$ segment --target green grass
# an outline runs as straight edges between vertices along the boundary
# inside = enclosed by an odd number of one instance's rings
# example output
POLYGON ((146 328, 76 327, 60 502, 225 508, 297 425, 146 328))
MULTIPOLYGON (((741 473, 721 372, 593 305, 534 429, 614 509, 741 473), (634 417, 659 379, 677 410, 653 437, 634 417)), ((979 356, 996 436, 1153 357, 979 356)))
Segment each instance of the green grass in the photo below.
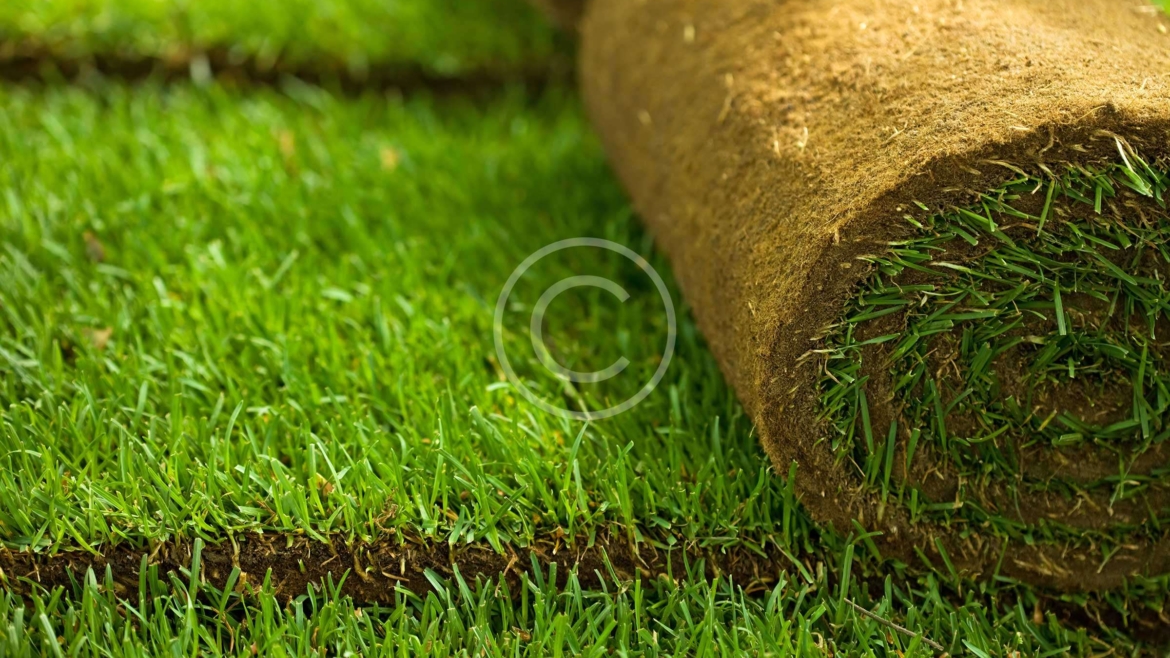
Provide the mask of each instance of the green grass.
MULTIPOLYGON (((452 585, 452 601, 411 598, 411 604, 358 619, 345 599, 307 592, 319 611, 305 618, 266 595, 238 599, 215 592, 193 602, 174 582, 146 582, 145 610, 136 597, 112 605, 109 587, 60 591, 22 606, 10 593, 0 623, 15 653, 40 646, 44 631, 72 639, 79 628, 99 628, 83 652, 206 648, 240 653, 252 644, 302 646, 323 633, 336 643, 391 641, 499 648, 511 634, 544 638, 525 649, 539 655, 555 643, 620 647, 647 654, 687 651, 734 632, 744 645, 836 645, 846 651, 908 640, 848 608, 847 597, 949 645, 1023 646, 1032 651, 1102 646, 1085 632, 1031 624, 1032 600, 992 613, 979 589, 957 602, 938 582, 894 578, 874 602, 861 586, 873 566, 839 537, 818 535, 775 476, 687 314, 681 316, 679 353, 659 391, 627 414, 589 426, 551 417, 516 395, 495 362, 490 317, 498 290, 520 260, 552 240, 599 234, 644 252, 669 281, 669 268, 649 249, 572 97, 554 89, 540 100, 508 93, 489 105, 373 97, 343 102, 310 88, 240 93, 180 88, 6 89, 0 119, 4 199, 0 263, 1 526, 6 546, 47 551, 198 536, 209 542, 252 529, 368 537, 399 529, 449 542, 523 543, 539 532, 589 536, 604 527, 645 542, 782 548, 801 558, 773 596, 744 596, 728 584, 613 583, 609 594, 534 584, 525 603, 486 586, 477 596, 452 585), (709 608, 725 623, 701 622, 709 608)), ((593 252, 564 254, 517 288, 507 336, 510 356, 531 386, 551 400, 566 399, 537 365, 522 323, 539 290, 569 274, 608 275, 633 293, 624 305, 599 295, 567 295, 554 306, 548 330, 560 361, 580 370, 613 362, 607 348, 631 358, 630 375, 649 376, 666 335, 660 302, 637 269, 593 252)), ((628 389, 580 389, 568 400, 595 408, 628 389)))
MULTIPOLYGON (((485 99, 365 96, 344 100, 292 81, 279 89, 226 90, 185 85, 0 88, 0 377, 0 543, 45 553, 192 538, 211 543, 254 530, 372 539, 393 531, 450 543, 485 541, 501 549, 550 533, 587 539, 604 530, 645 545, 783 549, 793 564, 769 592, 699 576, 615 582, 593 592, 537 574, 513 592, 503 583, 434 578, 435 592, 401 592, 395 608, 362 607, 327 584, 286 603, 269 588, 216 590, 193 568, 180 574, 143 573, 137 592, 120 590, 104 572, 86 574, 73 587, 21 597, 0 591, 0 655, 602 655, 936 655, 923 643, 858 613, 854 603, 945 646, 952 655, 1000 656, 1128 653, 1134 645, 1122 632, 1070 630, 1050 602, 1021 587, 947 583, 876 566, 863 538, 822 535, 798 508, 787 482, 773 474, 747 420, 690 320, 669 270, 630 211, 570 90, 554 88, 537 97, 515 88, 485 99), (551 242, 578 236, 606 237, 642 253, 664 277, 680 312, 678 354, 657 392, 626 414, 590 425, 551 417, 519 395, 503 374, 492 341, 492 315, 499 290, 522 259, 551 242)), ((297 65, 336 61, 352 73, 379 66, 450 76, 539 65, 562 47, 521 2, 300 2, 277 5, 53 0, 0 6, 0 35, 69 59, 98 54, 169 59, 219 47, 238 57, 297 65)), ((662 304, 642 272, 612 255, 577 249, 548 259, 522 280, 508 308, 505 340, 512 365, 543 399, 573 408, 601 409, 630 395, 655 370, 667 330, 662 304), (527 336, 527 315, 546 286, 571 275, 604 275, 631 292, 625 304, 597 291, 567 293, 553 305, 545 329, 554 358, 577 371, 599 369, 624 356, 632 364, 615 382, 567 387, 542 369, 527 336)), ((895 269, 967 220, 939 216, 933 234, 876 260, 895 269)), ((895 496, 912 490, 889 481, 843 422, 839 445, 895 496)), ((1155 391, 1165 372, 1156 366, 1140 372, 1155 391)), ((1091 373, 1093 359, 1078 352, 1073 374, 1091 373)), ((1116 239, 1116 226, 1094 226, 1093 238, 1116 239)), ((1044 245, 1069 246, 1054 224, 1044 245)), ((1054 273, 1079 281, 1082 265, 1054 273)), ((1125 615, 1130 600, 1106 600, 1125 615)), ((1156 422, 1140 441, 1157 440, 1156 422)))
MULTIPOLYGON (((572 98, 557 90, 538 102, 514 93, 481 110, 471 104, 374 98, 342 102, 308 88, 282 94, 112 87, 99 97, 67 89, 5 92, 0 117, 4 225, 0 226, 0 405, 0 529, 8 545, 42 548, 181 536, 217 539, 229 532, 258 528, 368 537, 402 526, 448 541, 524 542, 538 531, 590 534, 613 523, 646 540, 759 543, 779 533, 785 487, 769 471, 748 424, 688 320, 681 329, 679 355, 660 391, 629 413, 590 427, 549 416, 515 394, 495 360, 491 321, 495 299, 512 269, 540 246, 568 237, 599 234, 651 254, 572 98), (105 258, 96 263, 89 252, 99 241, 105 258)), ((637 293, 626 305, 596 295, 562 296, 546 323, 562 362, 608 364, 610 351, 631 358, 628 381, 649 379, 667 332, 661 302, 636 269, 587 250, 549 259, 518 288, 512 303, 530 308, 537 291, 566 276, 591 272, 611 277, 637 293)), ((509 317, 508 350, 522 375, 540 375, 524 324, 509 317)))
POLYGON ((1170 371, 1164 345, 1170 290, 1163 274, 1170 257, 1170 220, 1165 199, 1170 180, 1161 166, 1150 166, 1120 145, 1122 162, 1099 170, 1071 169, 1055 179, 1022 175, 982 198, 980 205, 909 220, 918 235, 892 244, 889 252, 864 258, 875 270, 826 339, 822 407, 842 468, 856 468, 867 486, 895 504, 907 506, 912 519, 929 519, 1023 541, 1099 547, 1105 561, 1117 545, 1160 538, 1168 512, 1164 499, 1165 466, 1135 470, 1136 459, 1170 439, 1170 371), (1101 528, 1067 524, 1059 517, 1030 525, 1017 515, 1019 501, 1047 493, 1072 503, 1095 494, 1110 505, 1101 528), (1059 465, 1037 469, 1048 453, 1027 457, 1027 450, 1058 450, 1098 449, 1108 467, 1098 476, 1068 476, 1059 465), (934 500, 927 486, 938 462, 951 464, 942 470, 959 483, 953 498, 934 500), (880 396, 892 396, 896 415, 877 425, 872 402, 880 396), (1111 520, 1114 507, 1139 501, 1140 513, 1111 520), (894 437, 906 440, 907 449, 895 456, 894 437), (889 380, 889 387, 873 389, 878 378, 889 380))
POLYGON ((1049 616, 1020 603, 997 611, 975 601, 958 606, 940 597, 935 582, 918 589, 886 577, 875 599, 854 584, 840 585, 833 570, 783 577, 771 590, 750 594, 721 578, 708 583, 699 570, 670 580, 609 582, 600 589, 584 591, 573 577, 562 588, 552 585, 556 568, 524 578, 514 591, 504 582, 470 582, 457 573, 448 581, 430 573, 434 591, 416 594, 399 589, 394 607, 361 606, 337 593, 341 582, 328 582, 287 603, 277 602, 268 580, 250 593, 217 589, 201 580, 197 557, 184 572, 162 576, 153 568, 143 571, 137 590, 118 593, 110 574, 87 572, 70 592, 36 595, 24 602, 8 593, 0 594, 0 652, 7 656, 300 655, 551 656, 572 655, 671 656, 675 655, 828 656, 937 656, 940 643, 954 655, 999 656, 1099 655, 1125 647, 1124 640, 1068 632, 1049 616), (912 631, 906 633, 858 612, 859 607, 882 619, 893 617, 912 631))
POLYGON ((170 0, 14 0, 0 5, 0 40, 43 49, 67 60, 101 54, 131 58, 181 58, 219 47, 235 58, 255 58, 259 63, 279 61, 292 67, 336 63, 357 75, 373 67, 419 68, 435 75, 457 75, 483 70, 505 71, 520 67, 537 67, 562 50, 552 29, 522 0, 403 0, 387 2, 376 0, 295 0, 276 3, 221 0, 178 2, 170 0))
MULTIPOLYGON (((970 644, 992 655, 1099 652, 1107 640, 1061 626, 1054 615, 1034 625, 1036 598, 1026 591, 965 588, 963 599, 933 578, 875 577, 863 541, 818 534, 769 465, 685 310, 680 315, 678 355, 660 389, 628 413, 590 425, 550 417, 516 394, 495 360, 491 321, 495 298, 513 268, 538 247, 572 236, 603 236, 645 253, 679 296, 616 185, 572 95, 555 89, 535 99, 516 90, 487 103, 373 96, 343 101, 308 87, 242 93, 181 86, 8 89, 0 106, 0 189, 4 189, 0 238, 0 536, 8 547, 46 552, 197 537, 209 542, 251 529, 370 538, 397 529, 447 542, 523 543, 543 532, 588 537, 604 528, 652 545, 779 547, 793 556, 792 569, 770 595, 745 595, 729 583, 691 579, 611 584, 608 593, 534 583, 516 601, 490 584, 442 584, 449 594, 416 593, 395 609, 355 612, 352 600, 313 590, 289 608, 266 593, 191 596, 191 577, 147 576, 136 594, 94 581, 23 601, 6 592, 0 614, 7 653, 53 652, 52 636, 88 655, 172 652, 250 653, 252 644, 304 655, 314 647, 449 647, 451 654, 572 652, 594 645, 639 655, 707 653, 730 642, 783 656, 908 650, 910 639, 858 614, 846 601, 856 602, 957 651, 970 644)), ((660 301, 638 268, 600 253, 572 251, 543 263, 518 285, 505 332, 510 357, 529 385, 550 401, 596 409, 630 393, 654 370, 667 331, 660 301), (628 382, 567 391, 540 368, 524 327, 538 292, 568 275, 607 275, 632 293, 624 305, 603 294, 565 295, 553 307, 545 329, 558 361, 581 371, 629 357, 628 382)))

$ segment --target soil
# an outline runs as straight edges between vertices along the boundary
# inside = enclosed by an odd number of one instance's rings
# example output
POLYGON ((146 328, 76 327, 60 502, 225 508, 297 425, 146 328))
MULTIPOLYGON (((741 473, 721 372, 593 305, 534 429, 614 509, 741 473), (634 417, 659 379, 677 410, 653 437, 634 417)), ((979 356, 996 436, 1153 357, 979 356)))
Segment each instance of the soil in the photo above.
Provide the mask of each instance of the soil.
POLYGON ((260 59, 254 56, 241 57, 224 47, 213 47, 200 51, 181 52, 167 57, 138 57, 120 53, 95 53, 82 56, 65 55, 39 43, 0 43, 0 80, 19 83, 68 81, 75 84, 105 78, 126 82, 156 81, 167 82, 191 80, 195 69, 205 66, 208 75, 222 84, 253 87, 280 85, 290 78, 350 95, 389 91, 405 94, 423 90, 432 95, 495 96, 501 86, 514 84, 536 89, 572 80, 571 58, 555 56, 527 67, 484 67, 446 78, 409 64, 378 64, 359 71, 340 61, 322 59, 309 62, 260 59))
MULTIPOLYGON (((234 567, 241 569, 234 591, 244 595, 257 590, 268 576, 275 596, 286 603, 314 588, 341 583, 341 593, 361 605, 397 605, 396 590, 401 587, 418 596, 434 590, 427 570, 449 580, 457 569, 466 582, 496 582, 503 576, 514 598, 520 595, 523 574, 532 577, 538 568, 547 580, 551 565, 556 564, 556 584, 563 588, 572 572, 584 588, 596 589, 604 582, 665 578, 681 580, 688 566, 703 560, 706 578, 727 577, 748 596, 766 596, 782 575, 798 579, 792 559, 771 545, 761 553, 741 546, 716 551, 681 543, 672 552, 656 550, 644 544, 634 551, 626 539, 614 536, 578 537, 570 542, 565 536, 547 535, 522 548, 505 545, 502 554, 483 541, 454 547, 445 542, 413 536, 389 535, 373 542, 350 542, 338 537, 322 543, 294 533, 251 533, 202 547, 200 581, 223 589, 234 567)), ((161 576, 180 574, 192 564, 193 544, 188 540, 162 542, 146 549, 123 544, 105 548, 102 554, 76 549, 49 554, 12 551, 0 546, 0 584, 20 595, 28 595, 35 588, 69 588, 82 580, 91 568, 101 581, 108 567, 119 597, 137 592, 143 560, 161 576)), ((1080 628, 1108 630, 1125 629, 1135 640, 1156 645, 1170 644, 1170 619, 1158 611, 1145 608, 1130 610, 1123 616, 1107 601, 1090 601, 1083 606, 1051 598, 1043 606, 1065 624, 1080 628)), ((853 574, 872 596, 881 596, 886 583, 883 574, 853 574)), ((799 555, 804 571, 818 573, 825 567, 813 553, 799 555)), ((996 602, 986 597, 987 603, 1008 611, 1019 604, 1010 590, 996 602)), ((957 604, 965 597, 951 593, 957 604)))
MULTIPOLYGON (((806 509, 821 523, 849 533, 855 520, 883 533, 877 543, 882 554, 927 569, 941 569, 944 549, 959 574, 978 579, 998 574, 1062 592, 1118 589, 1131 577, 1170 575, 1170 534, 1164 529, 1135 534, 1104 564, 1100 546, 1008 543, 975 527, 911 521, 907 509, 888 507, 834 454, 818 419, 818 359, 804 358, 868 272, 857 259, 908 233, 904 215, 920 216, 967 202, 1017 176, 1012 166, 1038 175, 1117 161, 1120 141, 1150 161, 1165 163, 1170 152, 1170 21, 1160 12, 1110 0, 788 0, 592 0, 581 22, 580 76, 588 109, 635 206, 674 265, 674 273, 724 373, 756 423, 763 444, 780 474, 798 464, 797 486, 806 509)), ((1072 519, 1089 528, 1115 524, 1108 508, 1076 508, 1047 497, 1022 506, 1027 518, 1072 519)), ((1035 451, 1027 455, 1030 469, 1062 473, 1076 457, 1035 451)))
MULTIPOLYGON (((372 542, 349 542, 337 536, 326 543, 293 533, 252 533, 204 546, 201 552, 202 579, 222 588, 235 567, 241 570, 237 591, 259 586, 270 570, 274 595, 286 601, 305 593, 310 585, 322 585, 330 576, 335 584, 345 578, 342 592, 364 603, 394 604, 397 586, 421 594, 432 590, 425 573, 429 569, 444 578, 452 577, 455 567, 466 581, 506 579, 512 592, 518 592, 522 574, 532 574, 535 563, 547 579, 550 565, 557 564, 557 585, 564 586, 570 573, 575 573, 584 588, 596 588, 604 581, 686 577, 688 567, 703 559, 706 578, 729 577, 747 592, 766 591, 794 564, 775 548, 763 554, 743 547, 712 551, 681 543, 673 551, 659 550, 642 543, 636 551, 625 538, 600 535, 594 538, 549 535, 537 538, 529 547, 504 546, 502 554, 485 541, 453 546, 443 541, 392 533, 372 542)), ((120 543, 97 553, 81 550, 64 550, 51 554, 14 551, 0 547, 0 582, 19 593, 27 593, 33 584, 44 588, 69 587, 91 568, 100 575, 109 567, 120 594, 137 590, 143 560, 163 573, 176 572, 192 565, 192 541, 167 541, 146 549, 120 543)))

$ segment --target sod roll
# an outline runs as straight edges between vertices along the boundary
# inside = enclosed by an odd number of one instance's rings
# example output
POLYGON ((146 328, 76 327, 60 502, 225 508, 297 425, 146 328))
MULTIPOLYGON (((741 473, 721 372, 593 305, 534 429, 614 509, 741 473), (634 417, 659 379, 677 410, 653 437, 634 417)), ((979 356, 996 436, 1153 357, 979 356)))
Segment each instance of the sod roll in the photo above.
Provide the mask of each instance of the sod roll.
POLYGON ((1170 572, 1170 447, 1170 221, 1166 209, 1170 122, 1170 36, 1162 13, 1121 0, 638 0, 591 0, 581 21, 581 79, 587 105, 621 179, 664 252, 721 367, 751 415, 778 473, 794 474, 803 503, 815 519, 843 534, 877 533, 870 544, 884 559, 957 577, 1011 579, 1064 591, 1159 587, 1170 572))

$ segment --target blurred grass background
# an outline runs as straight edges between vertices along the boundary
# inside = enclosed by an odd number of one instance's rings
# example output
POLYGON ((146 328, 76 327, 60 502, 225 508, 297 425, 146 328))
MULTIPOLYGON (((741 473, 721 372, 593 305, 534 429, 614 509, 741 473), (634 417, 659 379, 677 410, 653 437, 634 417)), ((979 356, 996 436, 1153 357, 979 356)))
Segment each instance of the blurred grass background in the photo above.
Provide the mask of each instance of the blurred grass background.
POLYGON ((227 0, 11 0, 0 5, 0 42, 9 53, 31 52, 66 59, 114 55, 128 59, 180 60, 215 49, 225 52, 229 61, 256 60, 259 64, 289 68, 334 66, 359 77, 370 69, 417 69, 435 76, 469 75, 476 72, 542 68, 552 59, 566 57, 566 40, 545 23, 541 15, 521 0, 286 0, 279 2, 239 2, 227 0))

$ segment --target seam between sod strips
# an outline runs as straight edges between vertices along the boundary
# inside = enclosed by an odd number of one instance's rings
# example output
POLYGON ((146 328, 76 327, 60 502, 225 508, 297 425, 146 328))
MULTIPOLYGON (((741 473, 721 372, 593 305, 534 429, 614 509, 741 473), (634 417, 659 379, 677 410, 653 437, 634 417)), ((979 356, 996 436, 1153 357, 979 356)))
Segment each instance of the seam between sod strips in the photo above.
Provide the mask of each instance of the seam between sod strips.
POLYGON ((341 583, 343 593, 365 603, 394 604, 398 588, 422 595, 456 574, 470 582, 506 580, 514 586, 525 576, 563 585, 571 575, 585 588, 596 588, 606 583, 665 577, 677 580, 729 578, 748 593, 768 591, 784 573, 813 582, 813 571, 794 556, 777 547, 751 548, 744 545, 707 549, 693 542, 679 543, 672 549, 659 549, 615 535, 569 538, 557 533, 538 536, 525 546, 495 545, 485 540, 457 544, 390 530, 382 539, 367 541, 332 537, 325 541, 290 532, 242 533, 212 544, 199 540, 167 540, 141 548, 126 544, 116 545, 101 553, 67 548, 49 555, 0 547, 0 584, 23 594, 36 588, 71 587, 91 569, 102 579, 108 569, 118 591, 135 589, 144 567, 153 567, 164 573, 178 573, 196 561, 201 565, 202 578, 236 591, 259 590, 266 579, 277 598, 291 599, 304 593, 307 587, 341 583))
POLYGON ((556 56, 538 63, 519 66, 481 66, 449 76, 439 75, 423 67, 405 63, 375 63, 358 70, 340 61, 324 58, 312 63, 268 60, 252 55, 237 56, 225 47, 212 47, 174 57, 138 56, 110 53, 93 53, 75 57, 63 55, 44 47, 7 44, 0 41, 0 81, 17 84, 48 83, 87 84, 104 79, 128 83, 161 82, 170 84, 188 82, 200 85, 215 81, 229 86, 248 87, 277 87, 297 82, 320 86, 345 95, 390 91, 407 95, 422 92, 443 96, 464 96, 475 98, 490 96, 502 87, 519 86, 538 91, 553 85, 572 85, 574 77, 571 58, 556 56))
MULTIPOLYGON (((685 542, 671 549, 656 549, 644 543, 635 551, 628 540, 614 536, 578 537, 571 545, 561 536, 542 535, 523 548, 505 544, 498 550, 485 540, 453 546, 446 541, 398 534, 379 541, 315 540, 296 532, 242 533, 218 543, 184 540, 159 542, 143 549, 123 544, 102 554, 81 550, 63 550, 50 556, 0 547, 0 585, 24 597, 38 591, 73 590, 91 577, 120 597, 138 591, 145 578, 190 579, 247 597, 266 591, 279 600, 290 601, 310 591, 335 591, 362 605, 394 606, 435 593, 442 595, 456 585, 465 597, 481 587, 516 598, 525 586, 564 590, 572 584, 588 591, 622 587, 636 580, 666 579, 676 583, 719 580, 733 585, 749 596, 769 596, 777 586, 796 587, 810 593, 822 588, 837 590, 842 573, 822 562, 824 556, 805 550, 792 554, 774 544, 761 548, 735 547, 707 549, 685 542)), ((1044 597, 1044 609, 1077 628, 1128 629, 1139 640, 1160 643, 1170 640, 1162 613, 1151 609, 1121 611, 1105 602, 1087 602, 1044 597)), ((857 568, 848 579, 875 600, 889 586, 888 576, 857 568)), ((1004 611, 1023 604, 1019 592, 1004 590, 998 600, 1004 611)), ((862 615, 876 617, 866 607, 847 597, 841 599, 862 615)), ((963 595, 944 591, 944 598, 963 601, 963 595)), ((893 620, 878 616, 878 621, 899 628, 893 620)))

